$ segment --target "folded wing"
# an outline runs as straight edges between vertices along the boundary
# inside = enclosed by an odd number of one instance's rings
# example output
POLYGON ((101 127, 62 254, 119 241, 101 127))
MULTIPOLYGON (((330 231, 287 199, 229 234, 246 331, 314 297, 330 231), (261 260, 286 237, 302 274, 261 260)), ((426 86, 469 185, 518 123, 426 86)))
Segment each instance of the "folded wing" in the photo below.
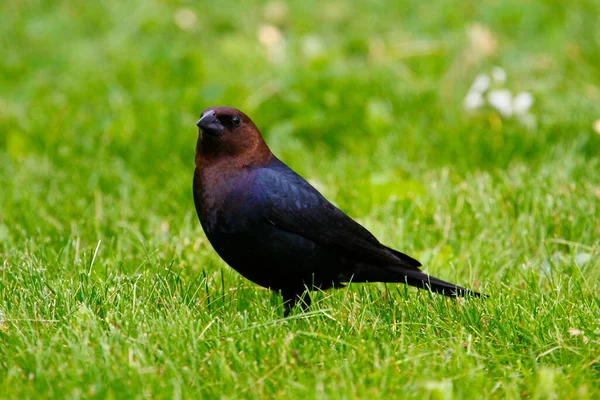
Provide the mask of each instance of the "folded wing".
POLYGON ((388 267, 397 266, 416 271, 421 264, 416 260, 398 251, 389 248, 382 244, 367 230, 332 204, 304 179, 278 160, 276 160, 268 166, 261 168, 257 171, 257 190, 261 190, 261 195, 268 199, 268 205, 265 216, 267 222, 283 230, 303 236, 321 245, 329 248, 349 258, 375 266, 388 267))

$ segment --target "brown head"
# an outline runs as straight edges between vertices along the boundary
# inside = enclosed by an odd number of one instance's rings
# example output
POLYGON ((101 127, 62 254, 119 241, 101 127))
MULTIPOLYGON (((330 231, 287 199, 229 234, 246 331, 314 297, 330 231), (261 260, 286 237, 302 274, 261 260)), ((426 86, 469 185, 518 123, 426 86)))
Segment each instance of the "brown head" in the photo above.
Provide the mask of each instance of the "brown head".
POLYGON ((215 106, 205 109, 196 124, 199 129, 199 136, 196 151, 196 165, 225 161, 239 167, 251 165, 260 165, 271 160, 272 154, 263 139, 258 129, 248 116, 235 108, 215 106))

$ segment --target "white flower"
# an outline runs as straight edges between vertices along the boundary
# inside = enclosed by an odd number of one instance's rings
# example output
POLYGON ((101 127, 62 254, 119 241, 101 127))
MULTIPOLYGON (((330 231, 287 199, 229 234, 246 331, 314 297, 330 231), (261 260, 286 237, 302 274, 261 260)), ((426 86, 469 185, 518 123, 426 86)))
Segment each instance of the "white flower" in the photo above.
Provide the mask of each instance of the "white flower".
POLYGON ((484 100, 483 96, 480 92, 474 91, 470 91, 465 97, 463 103, 464 109, 468 111, 471 111, 481 107, 484 105, 484 100))
POLYGON ((491 79, 490 78, 487 74, 482 73, 478 75, 477 76, 474 81, 469 92, 475 92, 482 93, 486 91, 489 87, 491 83, 491 79))
POLYGON ((463 101, 463 105, 464 109, 468 111, 472 111, 483 106, 485 102, 483 97, 483 93, 484 93, 489 89, 491 82, 491 78, 486 74, 482 73, 477 75, 469 91, 465 97, 463 101))
POLYGON ((487 99, 490 105, 494 108, 504 116, 506 117, 511 116, 513 112, 512 101, 512 94, 509 90, 505 89, 497 89, 489 92, 487 96, 487 99))
MULTIPOLYGON (((524 125, 530 128, 535 128, 536 124, 536 118, 529 111, 534 103, 534 98, 532 94, 528 92, 520 92, 515 95, 509 90, 501 87, 506 81, 507 75, 503 67, 495 66, 489 74, 483 73, 478 74, 463 101, 463 106, 466 111, 472 111, 488 105, 501 114, 503 118, 515 117, 524 125)), ((600 123, 599 126, 594 128, 600 132, 600 123)))
POLYGON ((532 95, 528 92, 521 92, 514 98, 513 105, 513 109, 516 114, 526 114, 533 104, 534 100, 532 95))

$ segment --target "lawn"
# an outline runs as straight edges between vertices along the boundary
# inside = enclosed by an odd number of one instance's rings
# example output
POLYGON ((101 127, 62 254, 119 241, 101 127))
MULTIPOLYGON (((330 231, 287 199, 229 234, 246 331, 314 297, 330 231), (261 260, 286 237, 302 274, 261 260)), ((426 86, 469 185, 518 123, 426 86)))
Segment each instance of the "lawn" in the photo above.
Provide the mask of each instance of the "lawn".
POLYGON ((600 3, 596 1, 375 1, 291 2, 79 1, 3 0, 0 7, 0 398, 467 398, 600 399, 600 3), (274 152, 385 243, 419 259, 430 274, 481 291, 490 298, 453 300, 396 284, 359 284, 314 295, 312 310, 283 319, 280 298, 242 278, 217 256, 205 237, 194 211, 191 187, 198 116, 209 105, 230 105, 243 110, 256 122, 274 152), (482 96, 527 93, 535 100, 527 112, 510 114, 488 104, 468 111, 464 100, 484 73, 490 86, 482 96))

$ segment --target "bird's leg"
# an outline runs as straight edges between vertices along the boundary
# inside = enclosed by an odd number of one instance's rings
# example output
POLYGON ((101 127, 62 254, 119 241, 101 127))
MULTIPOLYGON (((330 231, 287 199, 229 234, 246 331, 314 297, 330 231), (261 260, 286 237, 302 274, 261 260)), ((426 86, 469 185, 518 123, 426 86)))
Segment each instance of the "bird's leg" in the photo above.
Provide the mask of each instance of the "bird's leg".
POLYGON ((300 300, 302 309, 305 313, 311 305, 311 299, 308 292, 303 289, 301 290, 295 290, 285 289, 281 291, 284 305, 284 318, 289 316, 290 313, 293 308, 300 300))

